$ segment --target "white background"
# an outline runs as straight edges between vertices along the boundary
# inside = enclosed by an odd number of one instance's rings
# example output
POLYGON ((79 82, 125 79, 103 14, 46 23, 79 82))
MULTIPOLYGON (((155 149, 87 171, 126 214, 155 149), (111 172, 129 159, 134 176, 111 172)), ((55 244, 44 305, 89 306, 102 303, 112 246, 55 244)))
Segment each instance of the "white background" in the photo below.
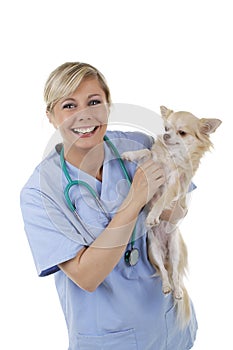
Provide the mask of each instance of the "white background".
POLYGON ((230 169, 232 144, 232 122, 233 118, 232 103, 233 61, 232 39, 233 27, 231 1, 180 0, 162 1, 112 0, 18 1, 8 0, 0 9, 1 57, 0 75, 1 87, 1 240, 0 249, 1 269, 0 310, 1 326, 0 349, 50 349, 63 350, 67 348, 67 338, 66 329, 52 277, 38 279, 24 231, 19 204, 19 191, 41 158, 53 130, 46 119, 43 98, 43 86, 50 72, 65 61, 81 61, 90 63, 100 69, 106 77, 110 86, 114 102, 135 104, 159 112, 159 106, 163 104, 175 110, 188 110, 200 117, 214 117, 222 119, 223 123, 212 138, 215 149, 206 155, 194 180, 198 188, 193 194, 189 212, 182 224, 182 232, 189 249, 189 263, 190 267, 188 287, 196 308, 200 328, 194 350, 229 349, 232 344, 232 322, 230 317, 232 310, 232 233, 231 219, 232 193, 232 173, 230 169))

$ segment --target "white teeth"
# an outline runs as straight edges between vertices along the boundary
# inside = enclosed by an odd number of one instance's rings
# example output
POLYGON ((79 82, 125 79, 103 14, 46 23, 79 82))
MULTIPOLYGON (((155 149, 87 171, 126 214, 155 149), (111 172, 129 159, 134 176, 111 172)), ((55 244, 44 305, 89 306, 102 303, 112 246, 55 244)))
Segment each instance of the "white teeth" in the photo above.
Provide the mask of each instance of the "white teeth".
POLYGON ((85 128, 75 128, 72 130, 76 133, 81 133, 83 134, 92 132, 95 128, 94 125, 93 127, 85 128))

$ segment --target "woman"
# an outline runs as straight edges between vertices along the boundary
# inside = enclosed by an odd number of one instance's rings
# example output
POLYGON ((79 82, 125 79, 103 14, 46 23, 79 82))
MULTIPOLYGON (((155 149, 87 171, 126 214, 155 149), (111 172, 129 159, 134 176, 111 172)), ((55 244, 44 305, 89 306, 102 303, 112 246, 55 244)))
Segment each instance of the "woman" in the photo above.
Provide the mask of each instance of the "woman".
MULTIPOLYGON (((172 296, 165 297, 162 292, 160 277, 150 278, 154 271, 147 258, 145 221, 146 213, 145 205, 165 181, 163 170, 159 165, 150 160, 146 162, 138 168, 132 163, 123 164, 118 155, 125 151, 151 147, 153 140, 149 136, 136 132, 106 131, 111 100, 109 89, 103 76, 97 69, 87 64, 75 62, 63 64, 53 71, 47 81, 44 92, 48 119, 59 130, 63 140, 38 166, 21 192, 21 205, 26 231, 39 276, 44 276, 54 273, 56 286, 67 324, 70 350, 88 349, 135 350, 184 350, 192 348, 197 328, 194 311, 188 327, 182 331, 177 328, 172 296)), ((177 220, 182 214, 173 212, 173 219, 177 220)), ((165 212, 162 218, 166 219, 170 213, 165 212)))

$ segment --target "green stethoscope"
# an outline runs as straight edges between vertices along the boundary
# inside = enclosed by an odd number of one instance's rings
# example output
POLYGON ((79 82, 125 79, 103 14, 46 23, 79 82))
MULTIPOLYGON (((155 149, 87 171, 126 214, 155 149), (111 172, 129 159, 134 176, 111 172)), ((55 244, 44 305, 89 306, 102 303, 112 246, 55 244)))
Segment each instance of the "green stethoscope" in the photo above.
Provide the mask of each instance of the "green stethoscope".
MULTIPOLYGON (((108 218, 109 222, 111 219, 109 215, 100 200, 96 192, 89 184, 84 181, 80 180, 72 180, 69 174, 64 157, 64 147, 62 147, 60 154, 60 161, 62 170, 68 182, 68 183, 64 190, 64 194, 67 204, 69 208, 74 214, 82 226, 91 238, 95 239, 92 233, 82 219, 78 213, 75 206, 72 202, 70 198, 69 193, 70 189, 74 186, 82 186, 86 188, 95 200, 99 208, 104 214, 108 218)), ((125 252, 125 261, 127 265, 132 266, 136 265, 139 259, 139 250, 136 248, 134 248, 136 232, 136 228, 134 228, 131 238, 130 244, 131 248, 125 252)), ((105 134, 104 140, 110 147, 117 159, 123 172, 125 178, 131 187, 131 180, 127 170, 121 157, 117 149, 105 134)))

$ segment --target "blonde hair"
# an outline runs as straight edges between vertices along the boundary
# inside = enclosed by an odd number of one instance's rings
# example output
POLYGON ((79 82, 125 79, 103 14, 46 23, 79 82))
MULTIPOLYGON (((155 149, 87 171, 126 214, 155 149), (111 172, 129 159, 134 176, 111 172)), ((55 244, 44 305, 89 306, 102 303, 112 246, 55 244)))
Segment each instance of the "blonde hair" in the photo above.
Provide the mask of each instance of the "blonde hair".
POLYGON ((66 62, 55 69, 50 75, 45 85, 44 92, 44 98, 47 108, 47 112, 52 112, 54 106, 60 99, 65 97, 71 94, 76 90, 79 85, 85 78, 94 77, 99 81, 101 87, 105 93, 107 103, 111 104, 111 100, 110 91, 107 84, 105 78, 100 71, 99 71, 94 67, 86 63, 74 62, 66 62))

